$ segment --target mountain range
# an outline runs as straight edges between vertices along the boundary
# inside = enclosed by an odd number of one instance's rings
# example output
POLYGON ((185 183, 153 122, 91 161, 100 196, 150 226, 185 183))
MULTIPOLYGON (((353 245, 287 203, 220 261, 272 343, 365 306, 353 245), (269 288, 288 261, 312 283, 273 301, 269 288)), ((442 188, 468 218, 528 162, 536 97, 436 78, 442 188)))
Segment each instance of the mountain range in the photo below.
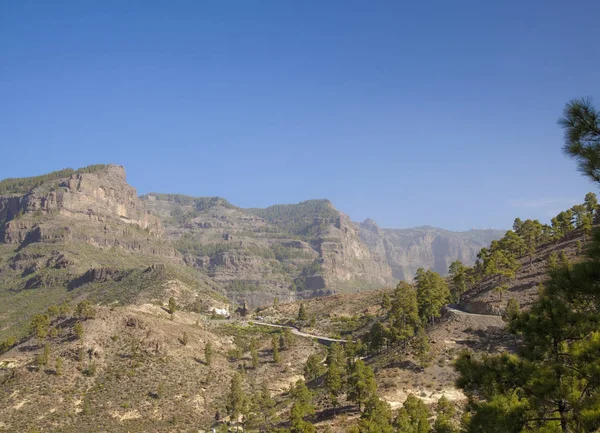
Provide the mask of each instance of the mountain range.
POLYGON ((10 312, 0 311, 0 328, 10 322, 23 322, 33 312, 64 300, 92 296, 98 301, 127 302, 140 297, 163 298, 173 291, 189 291, 191 302, 201 294, 209 304, 223 302, 225 294, 232 302, 260 305, 272 302, 275 297, 285 301, 341 292, 354 292, 392 285, 397 280, 411 280, 419 266, 445 274, 451 261, 458 259, 471 266, 480 248, 503 235, 501 230, 473 230, 465 232, 452 232, 431 227, 404 229, 382 229, 372 220, 356 223, 326 200, 311 200, 296 204, 249 209, 240 208, 220 197, 191 197, 175 194, 150 193, 139 197, 134 187, 127 183, 123 166, 96 165, 77 170, 69 169, 29 178, 0 181, 0 294, 11 306, 10 312))

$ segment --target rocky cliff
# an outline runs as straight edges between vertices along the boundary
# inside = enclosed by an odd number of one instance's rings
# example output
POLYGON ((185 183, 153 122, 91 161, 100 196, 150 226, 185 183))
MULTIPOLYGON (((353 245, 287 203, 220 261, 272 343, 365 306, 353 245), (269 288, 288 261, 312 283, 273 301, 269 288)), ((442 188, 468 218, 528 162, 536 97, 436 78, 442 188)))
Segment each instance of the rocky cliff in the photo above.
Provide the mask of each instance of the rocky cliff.
POLYGON ((123 167, 112 165, 97 165, 78 170, 67 169, 34 178, 8 179, 0 183, 0 335, 4 324, 22 324, 30 315, 44 310, 49 305, 72 299, 90 296, 106 302, 130 302, 137 299, 161 298, 173 284, 181 287, 180 293, 199 293, 200 288, 206 294, 219 285, 207 277, 186 267, 181 257, 165 234, 159 218, 147 210, 134 188, 127 183, 123 167))
POLYGON ((357 227, 327 200, 313 200, 293 205, 278 205, 263 209, 241 209, 220 198, 196 198, 170 194, 152 193, 142 197, 148 207, 160 216, 167 232, 187 263, 198 268, 227 288, 228 295, 235 299, 245 299, 255 304, 269 302, 276 296, 283 300, 326 294, 336 290, 356 290, 367 287, 379 287, 392 281, 391 270, 381 257, 374 257, 366 246, 361 242, 357 227))
POLYGON ((395 278, 408 281, 412 280, 418 268, 431 269, 443 275, 447 274, 449 265, 455 260, 459 260, 465 264, 470 266, 475 262, 477 254, 481 248, 488 245, 493 240, 501 238, 504 234, 505 230, 471 230, 463 232, 454 232, 428 226, 406 229, 393 229, 381 228, 372 220, 368 219, 359 224, 361 238, 374 255, 385 258, 391 269, 395 278))

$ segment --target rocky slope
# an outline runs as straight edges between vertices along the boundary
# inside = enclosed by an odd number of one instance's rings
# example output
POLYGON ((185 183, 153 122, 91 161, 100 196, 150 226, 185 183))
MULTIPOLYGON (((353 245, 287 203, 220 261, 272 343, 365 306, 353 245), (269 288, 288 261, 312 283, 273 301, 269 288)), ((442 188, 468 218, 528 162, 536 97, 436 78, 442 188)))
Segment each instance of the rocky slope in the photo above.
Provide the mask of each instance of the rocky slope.
POLYGON ((246 300, 255 305, 271 302, 276 295, 283 301, 326 294, 335 291, 344 291, 381 286, 392 282, 391 270, 381 258, 373 255, 360 239, 357 228, 347 216, 336 210, 328 200, 313 200, 293 205, 279 205, 264 209, 241 209, 220 198, 196 198, 170 194, 152 193, 142 197, 148 207, 161 217, 167 233, 188 264, 194 266, 225 286, 228 295, 237 300, 246 300))
POLYGON ((540 287, 548 278, 548 260, 551 254, 564 255, 570 262, 574 263, 585 257, 585 249, 579 250, 584 243, 583 233, 579 230, 575 230, 560 240, 541 245, 536 250, 531 262, 528 257, 519 258, 520 266, 516 273, 514 278, 495 276, 485 278, 463 296, 460 307, 464 311, 476 314, 487 314, 500 315, 504 314, 507 303, 510 299, 515 299, 522 308, 528 309, 538 298, 540 287))
POLYGON ((443 275, 447 274, 449 265, 455 260, 459 260, 470 267, 475 262, 477 254, 481 248, 489 245, 492 240, 499 239, 505 234, 505 230, 471 230, 463 232, 454 232, 428 226, 406 229, 397 229, 381 228, 370 218, 359 224, 361 239, 369 248, 375 257, 384 258, 392 270, 394 277, 399 280, 412 280, 418 268, 431 269, 443 275))
POLYGON ((205 276, 185 267, 182 259, 165 236, 159 218, 148 211, 133 187, 127 184, 123 167, 97 165, 78 170, 64 170, 35 178, 11 179, 0 182, 0 291, 0 337, 10 332, 20 335, 29 317, 33 314, 43 311, 50 305, 86 296, 93 296, 97 300, 111 302, 131 302, 135 297, 149 295, 148 289, 154 297, 166 292, 169 281, 178 281, 192 291, 201 290, 208 294, 218 285, 205 276))

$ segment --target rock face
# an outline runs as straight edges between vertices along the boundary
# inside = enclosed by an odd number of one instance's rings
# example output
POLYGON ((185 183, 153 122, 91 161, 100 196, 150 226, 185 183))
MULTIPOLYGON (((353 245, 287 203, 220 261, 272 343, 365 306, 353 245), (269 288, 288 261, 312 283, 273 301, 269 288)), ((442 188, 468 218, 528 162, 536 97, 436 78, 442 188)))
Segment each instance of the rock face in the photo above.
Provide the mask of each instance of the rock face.
POLYGON ((27 321, 32 314, 44 312, 49 306, 87 297, 96 302, 116 303, 163 302, 171 296, 175 297, 181 305, 194 304, 212 305, 223 296, 215 292, 220 286, 205 275, 185 265, 181 257, 165 234, 159 218, 147 210, 144 202, 138 198, 135 188, 127 184, 123 167, 113 165, 103 166, 98 165, 77 170, 67 169, 32 178, 0 180, 0 341, 10 332, 24 336, 27 321))
POLYGON ((74 241, 108 248, 113 247, 157 255, 176 257, 176 253, 167 240, 162 239, 163 231, 159 219, 146 210, 142 201, 137 198, 136 190, 126 182, 125 172, 122 166, 110 165, 95 172, 73 174, 69 177, 42 184, 23 194, 14 194, 0 197, 0 242, 11 244, 24 244, 35 242, 74 241))
POLYGON ((455 260, 459 260, 470 267, 475 262, 477 254, 483 246, 488 246, 491 241, 500 238, 506 233, 502 230, 472 230, 464 232, 454 232, 427 226, 409 229, 389 229, 381 228, 372 220, 368 219, 360 224, 360 237, 374 255, 385 258, 392 270, 394 277, 400 280, 409 281, 413 279, 418 268, 431 269, 443 275, 447 274, 449 265, 455 260))
POLYGON ((195 198, 177 195, 152 193, 142 197, 147 206, 160 216, 167 232, 187 263, 200 269, 212 278, 224 284, 230 297, 240 300, 245 299, 256 305, 271 302, 276 295, 281 301, 326 294, 335 291, 353 291, 368 287, 380 287, 392 282, 391 270, 382 257, 373 255, 360 238, 358 228, 348 217, 336 209, 326 200, 313 200, 293 205, 279 205, 264 209, 241 209, 220 198, 195 198))

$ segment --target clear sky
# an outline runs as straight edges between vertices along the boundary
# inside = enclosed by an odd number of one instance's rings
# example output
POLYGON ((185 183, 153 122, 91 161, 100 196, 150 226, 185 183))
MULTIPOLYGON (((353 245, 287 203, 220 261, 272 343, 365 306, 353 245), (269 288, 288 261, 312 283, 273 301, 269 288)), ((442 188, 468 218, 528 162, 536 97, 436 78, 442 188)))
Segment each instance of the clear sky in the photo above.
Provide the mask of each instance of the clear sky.
POLYGON ((544 219, 582 200, 586 192, 599 190, 577 173, 573 162, 561 154, 562 133, 556 122, 567 100, 585 95, 600 98, 598 27, 600 1, 351 1, 347 0, 173 1, 0 1, 0 178, 26 176, 97 163, 124 164, 130 182, 141 192, 175 192, 198 196, 221 195, 240 207, 258 207, 326 197, 355 220, 371 217, 385 227, 406 227, 428 224, 453 229, 490 226, 508 228, 516 216, 544 219))

